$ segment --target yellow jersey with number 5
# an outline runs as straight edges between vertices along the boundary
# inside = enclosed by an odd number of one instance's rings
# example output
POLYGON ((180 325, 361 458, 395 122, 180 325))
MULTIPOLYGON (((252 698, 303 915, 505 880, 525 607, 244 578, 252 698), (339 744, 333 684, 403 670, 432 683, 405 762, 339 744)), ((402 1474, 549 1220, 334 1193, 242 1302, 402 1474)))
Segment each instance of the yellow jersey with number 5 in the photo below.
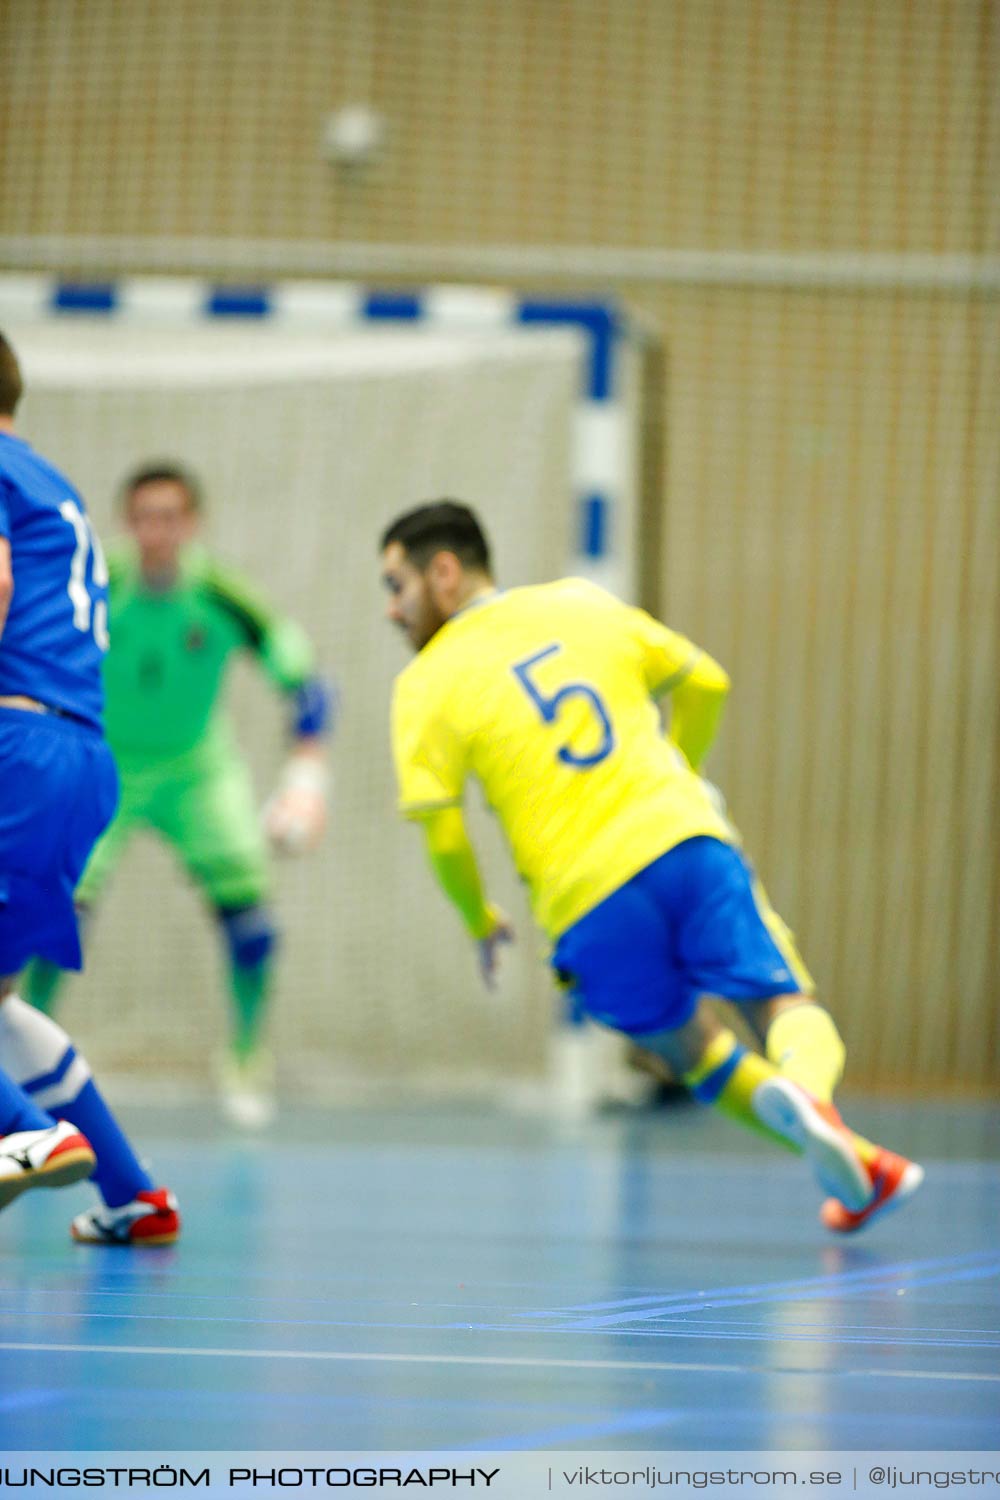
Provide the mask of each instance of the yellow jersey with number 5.
POLYGON ((734 844, 737 836, 679 750, 665 737, 655 701, 694 672, 702 653, 690 641, 585 580, 570 579, 489 594, 449 620, 396 679, 391 732, 403 815, 414 819, 461 802, 467 776, 477 777, 507 837, 540 925, 554 938, 673 845, 695 836, 709 835, 734 844))

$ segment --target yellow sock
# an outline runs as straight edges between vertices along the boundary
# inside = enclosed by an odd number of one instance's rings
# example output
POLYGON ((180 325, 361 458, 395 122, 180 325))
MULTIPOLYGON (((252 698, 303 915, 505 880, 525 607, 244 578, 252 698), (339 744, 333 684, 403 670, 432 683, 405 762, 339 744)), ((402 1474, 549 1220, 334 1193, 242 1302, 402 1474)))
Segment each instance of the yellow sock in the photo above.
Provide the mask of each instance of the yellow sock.
MULTIPOLYGON (((781 1072, 771 1062, 742 1046, 732 1031, 723 1030, 708 1044, 697 1065, 683 1075, 683 1082, 701 1102, 712 1105, 739 1123, 794 1151, 799 1150, 791 1142, 762 1123, 753 1109, 753 1096, 758 1085, 781 1072)), ((863 1162, 870 1165, 880 1148, 850 1130, 854 1147, 863 1162)))
POLYGON ((683 1082, 701 1102, 712 1105, 739 1123, 792 1150, 797 1149, 787 1140, 763 1124, 753 1110, 752 1101, 755 1090, 764 1080, 775 1075, 778 1070, 764 1058, 742 1046, 733 1032, 724 1029, 709 1043, 696 1066, 683 1076, 683 1082))
MULTIPOLYGON (((766 1040, 767 1058, 784 1074, 822 1103, 831 1104, 835 1088, 842 1077, 846 1055, 844 1044, 830 1014, 816 1003, 809 1001, 780 1012, 768 1029, 766 1040)), ((853 1142, 860 1158, 868 1165, 873 1161, 880 1148, 851 1130, 853 1142)))
POLYGON ((832 1103, 835 1089, 842 1077, 846 1054, 843 1042, 830 1014, 815 1002, 806 1001, 779 1013, 769 1027, 766 1036, 766 1056, 779 1071, 797 1083, 816 1099, 825 1103, 832 1103))

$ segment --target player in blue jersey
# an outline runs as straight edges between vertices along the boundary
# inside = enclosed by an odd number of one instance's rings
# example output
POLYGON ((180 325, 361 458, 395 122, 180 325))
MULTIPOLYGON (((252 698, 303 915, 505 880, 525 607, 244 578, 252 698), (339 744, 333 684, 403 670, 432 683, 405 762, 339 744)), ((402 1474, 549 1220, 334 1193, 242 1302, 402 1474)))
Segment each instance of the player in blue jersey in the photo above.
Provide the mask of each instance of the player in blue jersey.
POLYGON ((76 970, 82 959, 72 895, 91 848, 113 815, 118 795, 117 771, 102 732, 101 660, 107 647, 107 575, 104 559, 81 498, 63 476, 14 434, 14 415, 23 389, 15 353, 0 334, 0 1208, 31 1186, 58 1186, 91 1174, 103 1202, 72 1221, 72 1236, 83 1243, 162 1244, 175 1240, 181 1225, 172 1193, 155 1185, 135 1154, 93 1082, 89 1067, 60 1026, 28 1005, 15 993, 17 974, 30 959, 39 957, 76 970))

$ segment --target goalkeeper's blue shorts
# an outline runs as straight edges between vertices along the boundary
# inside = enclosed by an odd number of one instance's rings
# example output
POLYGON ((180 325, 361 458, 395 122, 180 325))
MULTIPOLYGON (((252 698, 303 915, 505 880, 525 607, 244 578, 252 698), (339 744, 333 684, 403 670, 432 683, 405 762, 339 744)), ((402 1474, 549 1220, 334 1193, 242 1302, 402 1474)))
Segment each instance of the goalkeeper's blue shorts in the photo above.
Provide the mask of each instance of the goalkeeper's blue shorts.
POLYGON ((696 837, 675 846, 617 890, 559 937, 551 960, 583 1011, 607 1026, 635 1036, 677 1029, 690 1020, 703 993, 739 1002, 787 994, 812 994, 814 985, 787 928, 770 905, 750 865, 738 849, 710 837, 696 837))

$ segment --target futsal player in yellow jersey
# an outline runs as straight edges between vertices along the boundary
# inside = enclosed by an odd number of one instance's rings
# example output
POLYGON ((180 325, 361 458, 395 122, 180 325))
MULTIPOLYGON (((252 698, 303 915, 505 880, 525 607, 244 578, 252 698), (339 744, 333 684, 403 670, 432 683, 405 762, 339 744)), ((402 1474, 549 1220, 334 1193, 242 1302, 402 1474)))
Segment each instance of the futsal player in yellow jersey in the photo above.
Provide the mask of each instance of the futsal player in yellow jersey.
POLYGON ((487 900, 461 812, 465 780, 477 777, 506 834, 538 921, 553 943, 553 967, 573 986, 587 1013, 665 1060, 697 1097, 804 1153, 828 1196, 820 1215, 829 1229, 850 1232, 910 1197, 923 1180, 922 1168, 849 1132, 831 1102, 844 1054, 836 1028, 813 998, 813 983, 782 921, 770 907, 739 847, 738 836, 697 771, 714 735, 729 683, 724 671, 687 639, 586 581, 573 579, 501 592, 493 583, 488 544, 474 512, 454 502, 440 500, 399 516, 382 537, 382 577, 389 594, 387 617, 405 631, 418 654, 395 682, 392 732, 402 814, 421 823, 434 871, 478 945, 484 978, 493 981, 500 945, 514 937, 508 918, 487 900), (768 1059, 743 1047, 704 1001, 710 995, 744 1005, 766 1044, 768 1059), (665 735, 656 700, 670 695, 669 729, 665 735))

